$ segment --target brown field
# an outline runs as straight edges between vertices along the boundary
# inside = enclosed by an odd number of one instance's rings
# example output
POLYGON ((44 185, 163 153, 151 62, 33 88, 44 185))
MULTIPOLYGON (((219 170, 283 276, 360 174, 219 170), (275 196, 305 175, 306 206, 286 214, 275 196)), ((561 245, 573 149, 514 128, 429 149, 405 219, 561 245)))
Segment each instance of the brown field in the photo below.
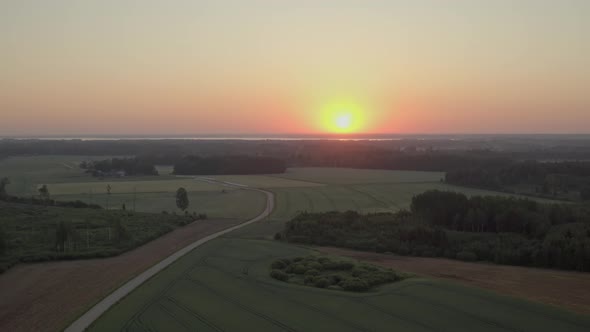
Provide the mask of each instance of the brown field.
POLYGON ((357 251, 330 247, 320 247, 316 250, 324 253, 350 257, 355 259, 362 260, 399 270, 425 276, 446 279, 473 286, 480 287, 508 295, 565 308, 583 314, 590 314, 590 273, 508 266, 479 263, 471 263, 439 258, 410 257, 357 251))
POLYGON ((59 331, 99 300, 109 294, 126 281, 185 246, 203 237, 239 223, 239 220, 208 220, 198 221, 170 233, 143 246, 119 256, 105 259, 81 260, 19 265, 0 275, 0 331, 59 331))

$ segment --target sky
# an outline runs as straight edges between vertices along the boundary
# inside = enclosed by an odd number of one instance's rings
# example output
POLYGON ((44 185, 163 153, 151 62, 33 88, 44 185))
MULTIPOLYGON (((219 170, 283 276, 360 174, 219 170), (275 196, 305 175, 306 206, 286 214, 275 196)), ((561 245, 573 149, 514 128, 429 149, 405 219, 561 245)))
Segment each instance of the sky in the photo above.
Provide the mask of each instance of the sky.
POLYGON ((590 1, 502 0, 407 0, 266 0, 66 1, 0 0, 0 135, 70 135, 289 134, 306 134, 340 132, 373 133, 590 133, 590 1))

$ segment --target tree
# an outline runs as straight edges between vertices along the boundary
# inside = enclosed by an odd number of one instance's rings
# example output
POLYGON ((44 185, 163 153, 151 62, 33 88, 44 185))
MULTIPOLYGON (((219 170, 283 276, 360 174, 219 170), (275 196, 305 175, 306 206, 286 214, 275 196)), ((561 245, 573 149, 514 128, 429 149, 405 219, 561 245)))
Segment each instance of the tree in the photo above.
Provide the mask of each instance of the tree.
POLYGON ((110 184, 107 184, 106 189, 107 193, 106 208, 108 211, 109 207, 109 201, 111 193, 111 189, 112 189, 110 184))
POLYGON ((71 223, 70 222, 61 220, 57 225, 56 232, 56 243, 55 247, 57 252, 64 252, 68 249, 74 249, 73 246, 76 237, 76 233, 71 223))
POLYGON ((4 254, 4 253, 6 250, 7 246, 6 235, 3 229, 1 227, 0 230, 0 255, 4 254))
POLYGON ((177 190, 176 195, 176 203, 177 207, 183 211, 187 209, 189 205, 189 201, 188 196, 186 189, 181 187, 177 190))
POLYGON ((126 227, 122 223, 120 218, 117 218, 113 220, 114 235, 114 239, 113 239, 116 244, 120 244, 130 239, 132 237, 131 236, 126 227))
POLYGON ((48 187, 45 184, 39 188, 38 191, 41 198, 45 200, 49 200, 50 199, 50 195, 48 187))
POLYGON ((3 198, 7 197, 6 186, 11 183, 7 177, 3 177, 5 178, 0 179, 0 199, 3 198))

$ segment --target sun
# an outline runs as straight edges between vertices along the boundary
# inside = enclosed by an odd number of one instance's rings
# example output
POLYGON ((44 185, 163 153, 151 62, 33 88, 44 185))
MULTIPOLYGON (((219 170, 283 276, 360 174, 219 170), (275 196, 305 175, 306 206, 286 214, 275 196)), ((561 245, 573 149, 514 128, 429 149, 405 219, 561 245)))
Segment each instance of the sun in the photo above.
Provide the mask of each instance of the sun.
POLYGON ((335 120, 335 126, 342 130, 346 130, 350 128, 352 124, 352 116, 349 114, 342 114, 344 115, 339 115, 335 120))
POLYGON ((322 123, 325 130, 334 133, 354 133, 359 131, 362 126, 363 116, 362 108, 354 103, 341 101, 343 102, 334 102, 326 104, 322 109, 322 123))

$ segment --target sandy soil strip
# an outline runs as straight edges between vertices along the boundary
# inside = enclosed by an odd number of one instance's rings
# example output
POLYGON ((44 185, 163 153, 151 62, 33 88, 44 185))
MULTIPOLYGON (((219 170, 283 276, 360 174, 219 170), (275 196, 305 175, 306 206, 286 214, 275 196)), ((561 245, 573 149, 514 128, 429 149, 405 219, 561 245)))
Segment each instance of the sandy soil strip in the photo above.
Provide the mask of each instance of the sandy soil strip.
POLYGON ((330 247, 318 247, 317 250, 325 253, 349 257, 404 271, 426 276, 446 279, 499 292, 500 293, 547 304, 559 306, 583 314, 590 314, 590 273, 520 267, 479 263, 471 263, 439 258, 410 257, 357 251, 330 247))

